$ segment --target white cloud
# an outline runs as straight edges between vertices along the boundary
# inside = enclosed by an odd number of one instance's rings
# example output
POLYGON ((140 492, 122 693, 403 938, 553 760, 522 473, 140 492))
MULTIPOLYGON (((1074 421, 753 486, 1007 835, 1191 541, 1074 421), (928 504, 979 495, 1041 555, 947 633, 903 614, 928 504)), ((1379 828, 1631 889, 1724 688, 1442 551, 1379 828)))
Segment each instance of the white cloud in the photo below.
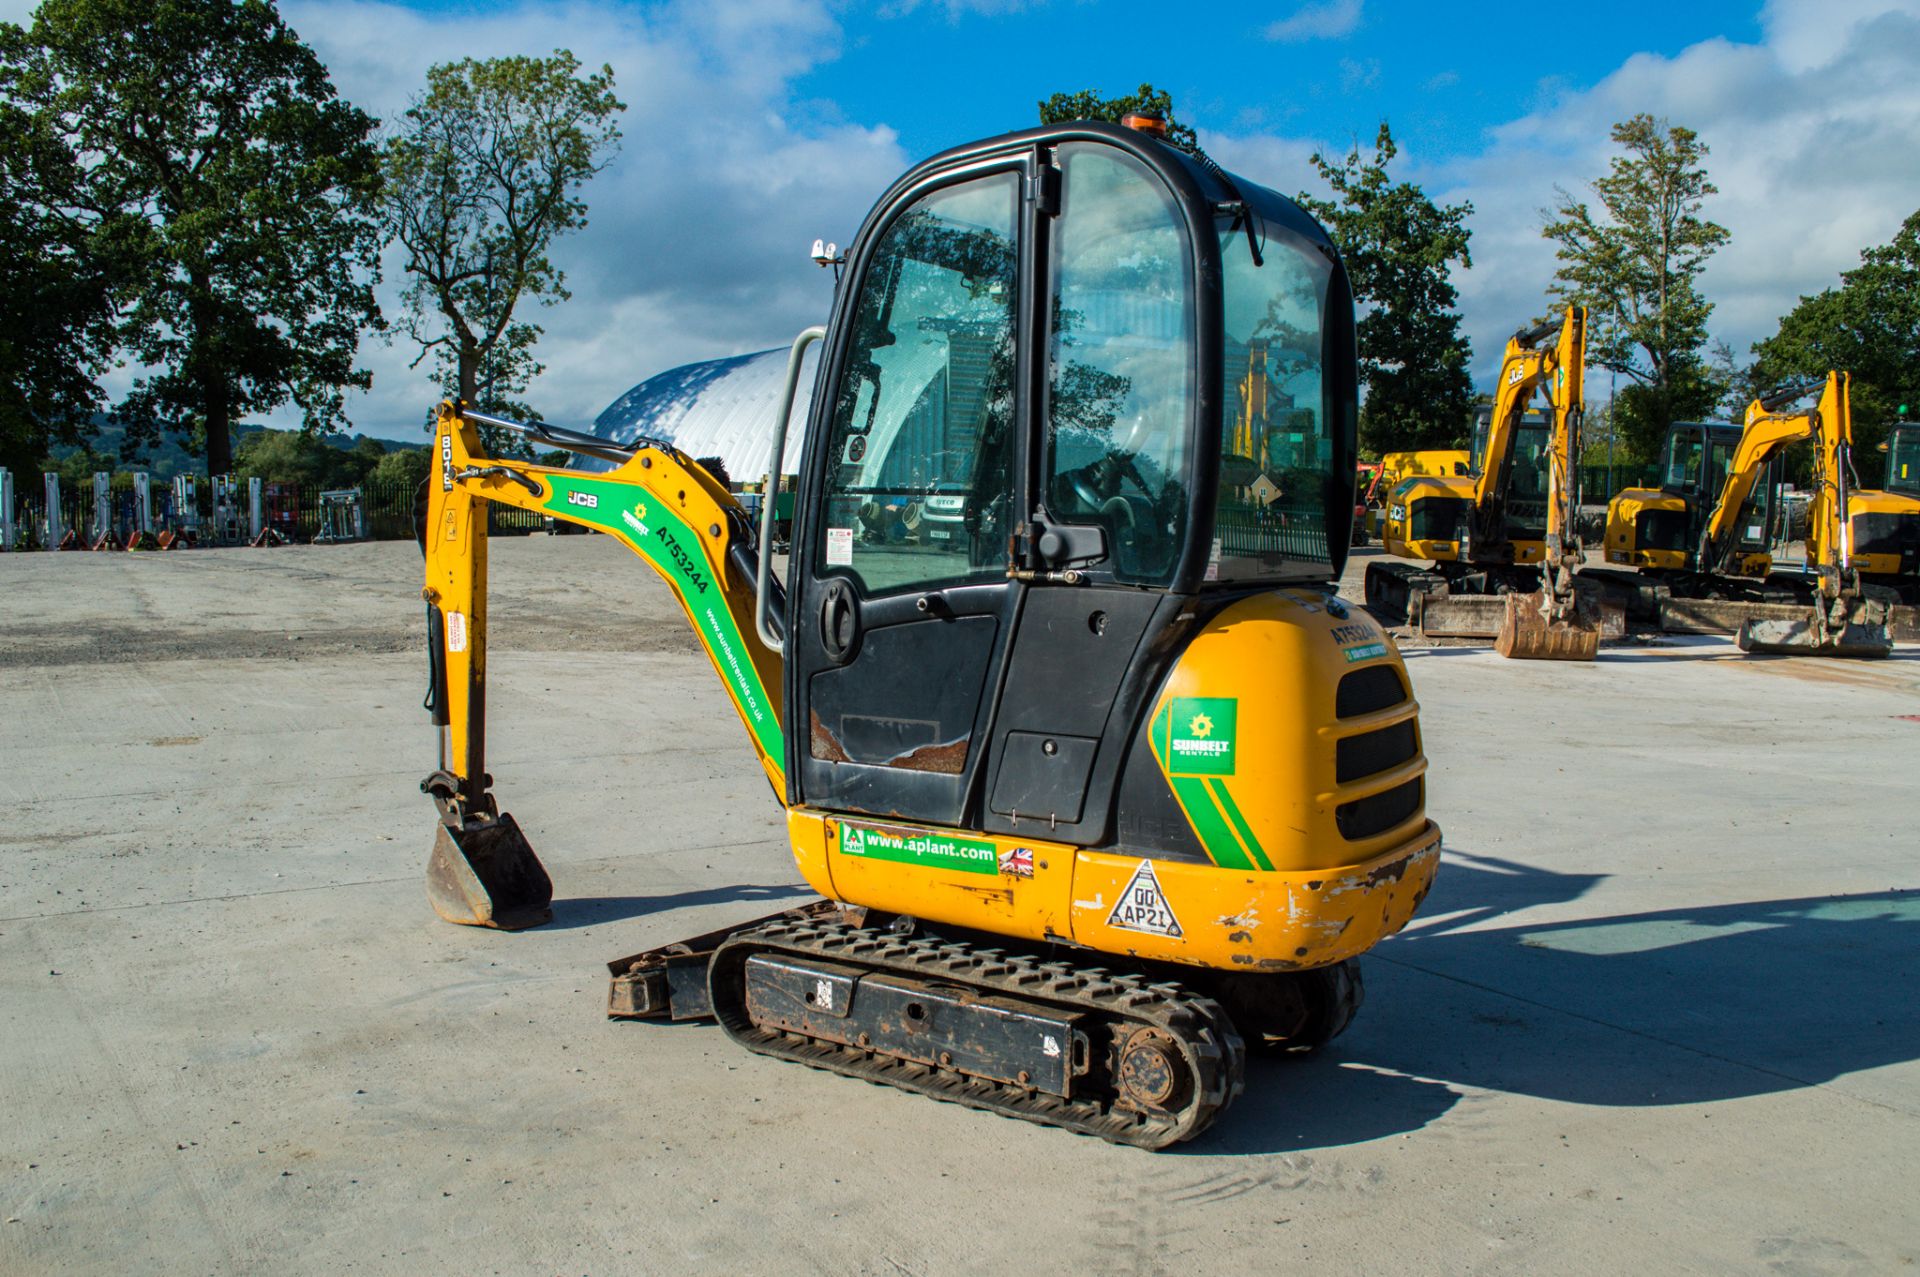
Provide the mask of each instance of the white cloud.
MULTIPOLYGON (((807 259, 817 235, 847 243, 870 205, 909 162, 891 128, 851 124, 789 98, 791 80, 837 55, 842 35, 824 5, 807 0, 692 1, 641 10, 584 0, 537 2, 483 16, 436 16, 376 0, 285 0, 288 19, 327 64, 344 96, 384 118, 398 116, 433 62, 570 48, 589 66, 611 63, 625 111, 621 153, 585 190, 590 225, 555 246, 573 300, 527 314, 547 330, 535 354, 547 365, 528 399, 558 424, 583 425, 638 380, 673 365, 782 344, 801 328, 824 320, 831 301, 831 277, 807 259)), ((356 429, 412 438, 435 393, 426 367, 408 370, 416 348, 400 337, 391 345, 363 342, 362 362, 375 371, 374 389, 348 401, 356 429)), ((390 318, 398 315, 402 265, 390 252, 381 298, 390 318)))
POLYGON ((1920 77, 1920 2, 1835 4, 1830 0, 1773 0, 1766 10, 1765 41, 1757 46, 1710 39, 1671 57, 1637 54, 1598 84, 1495 131, 1487 150, 1471 160, 1419 174, 1437 199, 1472 199, 1475 268, 1457 279, 1481 376, 1490 375, 1506 333, 1545 308, 1544 293, 1556 265, 1552 245, 1539 237, 1540 210, 1553 201, 1555 183, 1584 198, 1590 181, 1608 170, 1611 125, 1643 110, 1695 130, 1711 149, 1706 168, 1720 190, 1703 211, 1732 233, 1703 275, 1702 290, 1716 306, 1710 330, 1740 351, 1768 335, 1799 296, 1828 287, 1871 244, 1884 243, 1920 202, 1920 77))
POLYGON ((1339 63, 1341 92, 1350 94, 1374 87, 1379 81, 1382 69, 1379 60, 1370 58, 1357 60, 1343 57, 1339 63))
POLYGON ((1292 14, 1268 25, 1262 34, 1269 41, 1291 43, 1322 39, 1337 39, 1350 34, 1361 24, 1363 0, 1320 0, 1302 6, 1292 14))

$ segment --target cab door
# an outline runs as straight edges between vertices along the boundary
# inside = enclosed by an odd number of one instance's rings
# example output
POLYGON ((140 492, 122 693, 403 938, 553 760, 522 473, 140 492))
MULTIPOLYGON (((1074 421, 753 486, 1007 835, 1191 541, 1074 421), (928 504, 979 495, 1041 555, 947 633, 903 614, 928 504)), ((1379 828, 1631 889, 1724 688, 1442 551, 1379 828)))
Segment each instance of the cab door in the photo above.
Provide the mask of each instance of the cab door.
POLYGON ((1024 484, 1026 412, 1032 306, 1024 283, 1031 278, 1028 151, 952 169, 894 200, 855 252, 809 422, 803 502, 791 560, 786 663, 790 800, 816 807, 952 825, 961 823, 986 749, 988 727, 1023 589, 1009 578, 1009 538, 1018 511, 1028 507, 1024 484))

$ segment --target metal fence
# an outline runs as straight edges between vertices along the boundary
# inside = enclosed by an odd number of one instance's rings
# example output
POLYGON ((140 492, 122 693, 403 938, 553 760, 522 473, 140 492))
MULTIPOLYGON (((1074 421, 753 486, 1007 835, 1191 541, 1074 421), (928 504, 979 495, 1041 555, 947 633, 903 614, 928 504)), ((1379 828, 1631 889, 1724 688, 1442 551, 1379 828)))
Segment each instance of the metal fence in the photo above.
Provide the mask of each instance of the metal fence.
MULTIPOLYGON (((274 533, 271 539, 287 543, 336 542, 352 538, 340 535, 342 526, 356 526, 363 539, 382 540, 414 538, 416 518, 423 517, 425 490, 405 482, 367 482, 348 490, 327 490, 321 484, 261 483, 260 526, 274 533), (356 523, 338 518, 343 492, 357 495, 360 516, 356 523)), ((153 484, 147 503, 147 531, 191 535, 201 543, 238 543, 254 536, 248 483, 237 482, 234 508, 217 510, 214 484, 195 482, 190 509, 173 486, 153 484)), ((74 532, 79 543, 91 544, 103 529, 120 545, 142 528, 141 504, 131 475, 117 475, 109 482, 103 512, 95 483, 59 485, 59 518, 53 530, 74 532)), ((42 474, 13 475, 13 549, 48 549, 47 490, 42 474)), ((545 515, 489 502, 490 532, 520 536, 547 526, 545 515)))

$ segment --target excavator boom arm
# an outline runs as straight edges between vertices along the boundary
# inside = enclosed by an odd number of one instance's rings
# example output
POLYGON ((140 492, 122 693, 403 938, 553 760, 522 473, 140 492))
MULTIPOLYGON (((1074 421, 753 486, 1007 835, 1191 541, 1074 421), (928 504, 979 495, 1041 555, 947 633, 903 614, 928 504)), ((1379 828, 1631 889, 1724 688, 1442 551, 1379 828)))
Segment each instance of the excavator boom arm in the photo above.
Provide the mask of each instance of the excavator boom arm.
POLYGON ((730 494, 703 469, 664 444, 646 444, 630 451, 569 432, 497 422, 619 464, 611 472, 587 473, 485 455, 477 426, 481 418, 443 403, 438 415, 425 540, 430 652, 440 704, 435 719, 448 730, 441 772, 466 816, 490 810, 484 762, 487 582, 487 502, 536 511, 613 536, 634 551, 672 589, 736 708, 763 769, 784 806, 785 794, 780 654, 759 640, 753 619, 758 584, 746 551, 752 529, 730 494))

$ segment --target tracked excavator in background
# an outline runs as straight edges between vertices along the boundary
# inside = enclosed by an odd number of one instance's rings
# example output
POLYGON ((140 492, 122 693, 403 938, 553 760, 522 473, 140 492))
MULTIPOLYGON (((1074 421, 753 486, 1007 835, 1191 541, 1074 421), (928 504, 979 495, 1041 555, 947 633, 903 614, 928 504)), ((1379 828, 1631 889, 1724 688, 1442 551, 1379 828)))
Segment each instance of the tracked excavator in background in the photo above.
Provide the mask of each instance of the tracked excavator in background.
POLYGON ((1887 455, 1882 489, 1854 491, 1849 504, 1853 546, 1863 586, 1883 592, 1907 609, 1920 604, 1920 424, 1901 420, 1892 427, 1880 448, 1887 455))
POLYGON ((1885 655, 1891 644, 1889 596, 1865 587, 1850 541, 1853 535, 1848 374, 1835 371, 1823 380, 1786 387, 1752 401, 1739 428, 1711 423, 1676 423, 1669 431, 1663 488, 1622 490, 1609 505, 1604 555, 1610 564, 1639 566, 1637 574, 1614 568, 1588 569, 1583 575, 1637 615, 1655 615, 1667 632, 1731 632, 1745 650, 1830 655, 1885 655), (1779 462, 1788 446, 1810 439, 1814 445, 1814 492, 1809 508, 1804 574, 1776 572, 1771 552, 1771 526, 1780 500, 1779 462))
POLYGON ((1573 525, 1577 501, 1575 479, 1584 402, 1585 308, 1570 305, 1561 317, 1515 333, 1505 348, 1494 403, 1477 428, 1470 474, 1414 476, 1393 487, 1381 527, 1382 547, 1395 558, 1370 561, 1364 580, 1368 608, 1393 621, 1405 620, 1427 637, 1491 638, 1502 655, 1536 659, 1594 660, 1600 638, 1624 635, 1624 614, 1578 581, 1583 552, 1573 525), (1545 412, 1536 415, 1527 411, 1537 394, 1545 398, 1545 412))
POLYGON ((1863 564, 1855 547, 1856 481, 1852 455, 1849 373, 1831 371, 1823 383, 1811 383, 1795 388, 1801 396, 1818 392, 1816 403, 1804 411, 1814 446, 1812 488, 1805 545, 1806 574, 1799 581, 1812 596, 1799 616, 1755 616, 1744 619, 1735 639, 1743 652, 1873 658, 1892 654, 1892 594, 1867 586, 1862 578, 1863 564))
POLYGON ((1335 596, 1353 512, 1357 378, 1351 293, 1338 253, 1318 224, 1286 198, 1168 145, 1138 122, 1055 125, 963 146, 918 165, 881 197, 848 253, 828 324, 797 339, 768 450, 775 484, 803 348, 821 340, 785 581, 775 577, 769 525, 754 529, 725 487, 663 439, 622 443, 442 405, 425 540, 432 715, 442 729, 442 765, 422 784, 440 811, 427 877, 431 904, 448 921, 513 930, 549 919, 552 883, 522 830, 497 804, 485 759, 487 505, 533 509, 616 537, 671 587, 724 686, 818 902, 613 961, 609 1014, 618 1019, 712 1019, 747 1049, 1002 1114, 1154 1149, 1194 1136, 1242 1091, 1246 1050, 1309 1051, 1342 1031, 1362 1000, 1356 957, 1406 924, 1429 890, 1441 836, 1427 816, 1417 707, 1391 637, 1335 596), (483 423, 611 464, 595 474, 484 454, 483 423), (928 490, 961 495, 960 535, 926 536, 883 512, 928 490))

